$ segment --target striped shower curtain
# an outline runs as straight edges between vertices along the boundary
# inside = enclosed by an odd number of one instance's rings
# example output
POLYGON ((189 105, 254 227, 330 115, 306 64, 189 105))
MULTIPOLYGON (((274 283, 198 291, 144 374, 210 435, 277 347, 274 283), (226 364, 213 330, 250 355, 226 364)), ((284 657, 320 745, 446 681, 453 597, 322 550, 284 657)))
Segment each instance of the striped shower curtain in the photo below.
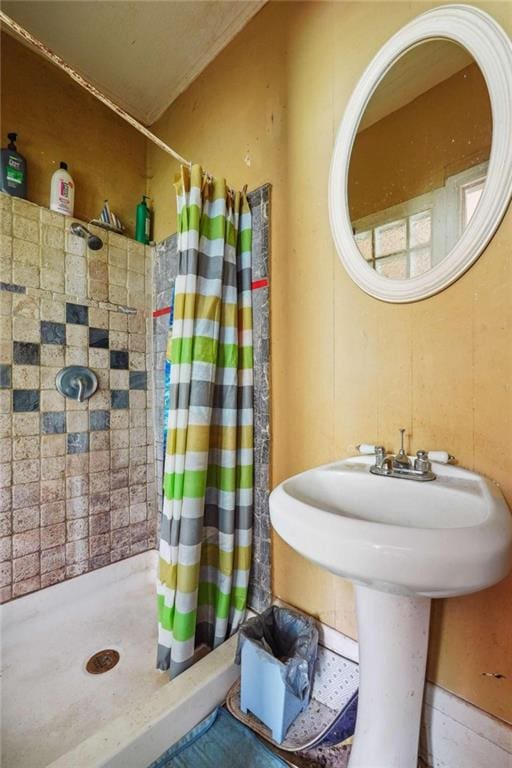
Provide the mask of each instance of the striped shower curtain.
POLYGON ((171 353, 170 404, 164 474, 164 501, 159 550, 158 603, 158 669, 170 669, 171 678, 184 670, 206 649, 215 648, 237 629, 245 614, 251 556, 253 497, 253 369, 251 267, 251 214, 245 193, 232 193, 224 180, 207 178, 198 165, 183 169, 177 188, 179 261, 175 289, 171 353))

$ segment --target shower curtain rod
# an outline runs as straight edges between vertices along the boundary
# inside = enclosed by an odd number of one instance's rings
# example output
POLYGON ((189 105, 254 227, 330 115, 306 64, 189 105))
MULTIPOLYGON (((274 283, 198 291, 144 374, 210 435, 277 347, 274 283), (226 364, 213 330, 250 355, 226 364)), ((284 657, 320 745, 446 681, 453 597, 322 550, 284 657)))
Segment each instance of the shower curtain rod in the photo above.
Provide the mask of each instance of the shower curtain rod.
POLYGON ((123 109, 110 99, 69 65, 62 58, 6 14, 0 10, 0 21, 20 37, 32 45, 47 59, 62 70, 89 93, 100 101, 161 149, 181 163, 190 167, 192 163, 169 146, 123 109))

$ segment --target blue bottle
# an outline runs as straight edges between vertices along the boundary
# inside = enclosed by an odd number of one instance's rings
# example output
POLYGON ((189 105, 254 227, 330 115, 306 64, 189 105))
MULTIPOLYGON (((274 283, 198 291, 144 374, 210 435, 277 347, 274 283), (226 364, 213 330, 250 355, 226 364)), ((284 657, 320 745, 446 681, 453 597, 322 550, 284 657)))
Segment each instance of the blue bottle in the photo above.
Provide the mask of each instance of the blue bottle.
POLYGON ((17 133, 8 133, 9 143, 7 147, 1 149, 1 190, 9 195, 22 198, 26 198, 26 190, 27 176, 26 161, 24 157, 18 153, 15 142, 17 137, 17 133))

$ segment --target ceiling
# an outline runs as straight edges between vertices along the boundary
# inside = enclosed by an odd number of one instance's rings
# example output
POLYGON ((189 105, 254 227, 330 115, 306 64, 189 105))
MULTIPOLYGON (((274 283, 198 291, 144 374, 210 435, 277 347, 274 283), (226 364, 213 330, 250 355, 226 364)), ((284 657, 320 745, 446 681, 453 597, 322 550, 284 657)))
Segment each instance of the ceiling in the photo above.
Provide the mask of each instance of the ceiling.
POLYGON ((417 97, 471 64, 474 60, 467 50, 452 41, 437 39, 421 43, 408 50, 389 70, 371 97, 359 126, 358 132, 364 130, 384 117, 409 103, 417 97))
POLYGON ((262 6, 266 0, 177 0, 2 0, 1 9, 59 55, 70 65, 123 108, 146 125, 151 125, 233 38, 262 6))

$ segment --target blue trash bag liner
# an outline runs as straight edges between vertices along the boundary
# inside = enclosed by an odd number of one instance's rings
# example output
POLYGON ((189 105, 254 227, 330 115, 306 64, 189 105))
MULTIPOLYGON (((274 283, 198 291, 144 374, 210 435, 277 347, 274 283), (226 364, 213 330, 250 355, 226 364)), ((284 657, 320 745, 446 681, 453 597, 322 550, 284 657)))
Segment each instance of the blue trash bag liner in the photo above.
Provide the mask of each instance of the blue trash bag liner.
POLYGON ((242 648, 245 642, 250 642, 262 651, 282 661, 281 675, 286 688, 301 701, 309 701, 311 695, 314 669, 318 646, 318 631, 314 619, 291 609, 272 606, 259 615, 244 622, 239 631, 236 658, 236 663, 240 664, 242 648))

